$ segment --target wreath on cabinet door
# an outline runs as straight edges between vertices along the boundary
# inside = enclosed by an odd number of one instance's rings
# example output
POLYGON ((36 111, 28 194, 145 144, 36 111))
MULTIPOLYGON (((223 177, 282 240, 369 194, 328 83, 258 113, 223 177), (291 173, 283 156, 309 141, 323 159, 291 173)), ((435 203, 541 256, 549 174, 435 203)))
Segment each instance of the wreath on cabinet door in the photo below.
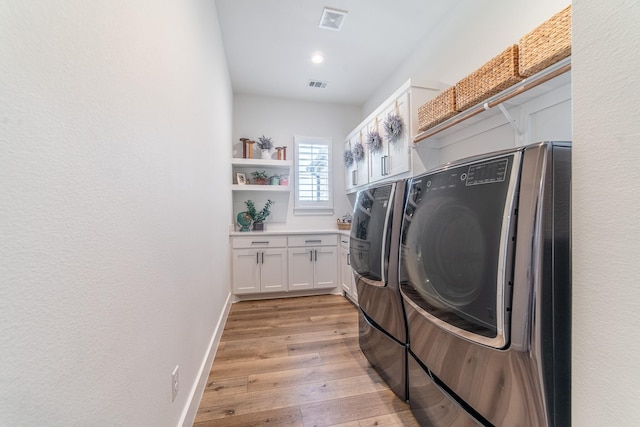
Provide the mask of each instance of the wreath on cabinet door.
POLYGON ((381 151, 382 147, 382 138, 378 131, 372 130, 367 133, 366 142, 367 147, 370 152, 375 153, 381 151))
POLYGON ((360 162, 364 160, 365 152, 364 153, 364 148, 361 142, 359 141, 353 146, 352 150, 353 160, 355 162, 360 162))
POLYGON ((386 136, 389 142, 394 143, 400 140, 402 136, 404 128, 404 124, 401 116, 397 113, 389 113, 386 119, 383 124, 385 130, 386 136))
POLYGON ((347 169, 353 165, 354 161, 354 157, 353 153, 351 149, 346 149, 343 155, 344 165, 347 169))

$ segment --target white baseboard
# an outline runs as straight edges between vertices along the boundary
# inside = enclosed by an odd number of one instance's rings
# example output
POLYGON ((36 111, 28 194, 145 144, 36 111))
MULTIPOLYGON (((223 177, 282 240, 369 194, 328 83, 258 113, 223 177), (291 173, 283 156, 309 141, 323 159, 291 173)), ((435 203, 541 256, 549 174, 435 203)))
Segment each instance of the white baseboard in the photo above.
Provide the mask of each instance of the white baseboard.
POLYGON ((198 377, 198 381, 193 384, 188 400, 189 404, 185 408, 177 426, 188 427, 192 427, 196 416, 199 405, 201 400, 217 349, 219 345, 224 328, 232 303, 232 295, 229 293, 222 313, 218 321, 199 371, 198 377))

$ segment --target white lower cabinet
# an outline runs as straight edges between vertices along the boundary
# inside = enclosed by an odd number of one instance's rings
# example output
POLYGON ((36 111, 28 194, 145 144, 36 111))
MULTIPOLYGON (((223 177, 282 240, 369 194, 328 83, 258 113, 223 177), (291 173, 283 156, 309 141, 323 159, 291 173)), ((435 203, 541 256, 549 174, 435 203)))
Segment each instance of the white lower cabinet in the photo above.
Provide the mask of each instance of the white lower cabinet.
POLYGON ((261 236, 232 237, 232 285, 234 294, 245 294, 275 292, 287 291, 287 260, 286 237, 282 236, 265 237, 261 236))
POLYGON ((288 237, 288 255, 289 291, 327 288, 334 288, 338 286, 338 252, 336 235, 301 235, 288 237))
POLYGON ((286 268, 287 249, 281 249, 265 249, 261 250, 253 249, 239 249, 233 250, 233 291, 235 294, 258 293, 287 291, 286 268))
POLYGON ((340 280, 343 292, 351 298, 355 302, 357 302, 357 289, 355 283, 353 272, 350 261, 349 244, 349 237, 343 236, 341 237, 340 254, 340 280))

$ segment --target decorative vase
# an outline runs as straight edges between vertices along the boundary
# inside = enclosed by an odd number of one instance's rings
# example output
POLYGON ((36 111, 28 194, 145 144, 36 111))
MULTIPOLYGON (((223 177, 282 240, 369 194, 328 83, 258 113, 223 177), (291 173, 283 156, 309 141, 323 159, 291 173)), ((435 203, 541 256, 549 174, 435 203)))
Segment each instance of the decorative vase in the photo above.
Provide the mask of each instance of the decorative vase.
POLYGON ((262 222, 254 222, 253 225, 253 231, 264 231, 264 223, 262 222))
POLYGON ((271 159, 271 155, 270 150, 266 149, 262 149, 261 152, 261 157, 262 159, 266 159, 270 160, 271 159))
POLYGON ((243 232, 247 232, 250 231, 249 227, 251 224, 252 220, 248 213, 246 212, 239 212, 237 216, 237 221, 238 223, 241 227, 239 231, 243 232))

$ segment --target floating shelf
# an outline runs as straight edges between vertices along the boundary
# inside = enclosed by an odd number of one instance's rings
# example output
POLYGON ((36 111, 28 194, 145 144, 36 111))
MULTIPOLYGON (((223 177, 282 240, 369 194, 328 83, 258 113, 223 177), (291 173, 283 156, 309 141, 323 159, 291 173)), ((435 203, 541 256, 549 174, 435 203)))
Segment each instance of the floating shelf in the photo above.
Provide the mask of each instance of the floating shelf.
POLYGON ((232 184, 232 191, 243 191, 266 192, 291 192, 291 186, 287 185, 249 185, 251 184, 244 185, 232 184))
POLYGON ((284 160, 262 159, 254 159, 236 158, 232 158, 232 165, 240 167, 262 167, 285 168, 290 168, 293 164, 293 160, 284 160))

